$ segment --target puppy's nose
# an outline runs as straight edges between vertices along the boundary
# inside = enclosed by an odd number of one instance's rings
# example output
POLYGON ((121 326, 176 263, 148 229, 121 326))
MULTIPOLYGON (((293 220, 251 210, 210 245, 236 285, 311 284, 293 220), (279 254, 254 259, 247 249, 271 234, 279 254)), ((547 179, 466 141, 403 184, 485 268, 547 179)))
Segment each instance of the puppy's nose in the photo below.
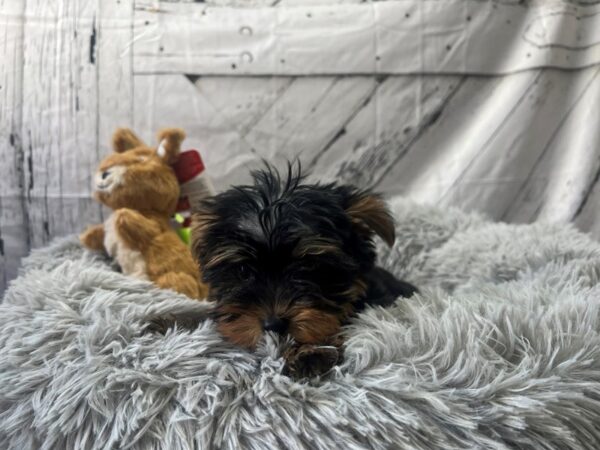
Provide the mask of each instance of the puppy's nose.
POLYGON ((279 334, 283 334, 287 330, 288 326, 288 320, 283 318, 275 317, 268 317, 263 323, 263 327, 264 331, 271 331, 279 334))

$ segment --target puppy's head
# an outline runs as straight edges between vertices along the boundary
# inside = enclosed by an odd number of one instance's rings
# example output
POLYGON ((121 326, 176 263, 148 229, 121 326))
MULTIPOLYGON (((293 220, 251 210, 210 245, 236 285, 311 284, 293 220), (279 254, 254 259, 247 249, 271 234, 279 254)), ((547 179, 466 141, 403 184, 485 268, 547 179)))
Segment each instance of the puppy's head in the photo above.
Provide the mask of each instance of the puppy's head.
POLYGON ((366 287, 363 277, 374 265, 375 257, 373 238, 376 233, 390 245, 394 242, 393 221, 383 201, 376 195, 350 187, 331 184, 305 184, 301 175, 290 166, 287 177, 283 178, 271 168, 253 173, 254 185, 235 187, 206 201, 201 211, 195 214, 192 234, 193 250, 203 270, 204 281, 210 285, 210 297, 216 304, 216 318, 220 332, 233 343, 250 348, 254 347, 263 334, 268 331, 291 335, 298 343, 324 343, 338 332, 343 321, 353 312, 355 303, 364 296, 366 287))

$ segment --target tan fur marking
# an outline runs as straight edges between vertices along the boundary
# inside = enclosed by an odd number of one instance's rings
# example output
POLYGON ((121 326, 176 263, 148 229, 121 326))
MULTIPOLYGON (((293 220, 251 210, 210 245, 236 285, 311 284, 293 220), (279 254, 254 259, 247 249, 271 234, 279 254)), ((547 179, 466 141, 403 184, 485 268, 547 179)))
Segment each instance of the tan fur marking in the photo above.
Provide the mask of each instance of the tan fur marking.
POLYGON ((312 239, 302 239, 297 245, 293 252, 293 256, 297 258, 307 256, 317 256, 329 253, 330 254, 341 254, 342 251, 337 243, 330 240, 316 237, 312 239))
POLYGON ((112 138, 113 150, 118 153, 121 153, 134 148, 139 147, 144 145, 143 141, 130 129, 126 128, 120 128, 115 131, 112 138))
POLYGON ((224 317, 218 321, 217 328, 220 333, 228 340, 237 345, 251 349, 254 348, 262 336, 263 332, 262 325, 265 316, 264 312, 257 308, 242 308, 232 305, 227 305, 219 308, 219 313, 224 317))
POLYGON ((393 219, 387 208, 386 204, 382 199, 375 195, 361 195, 356 198, 346 210, 356 227, 360 229, 364 232, 369 230, 375 233, 379 236, 391 247, 395 240, 395 231, 393 219))
POLYGON ((345 291, 341 292, 341 295, 345 297, 350 298, 352 302, 354 302, 366 294, 367 286, 365 282, 360 279, 356 279, 350 288, 345 291))
POLYGON ((289 313, 290 321, 290 328, 289 332, 296 341, 303 344, 316 344, 325 342, 340 331, 341 325, 339 318, 333 314, 324 312, 314 308, 291 308, 289 313))
POLYGON ((240 253, 239 247, 235 246, 224 246, 219 248, 217 253, 210 255, 209 259, 205 265, 206 268, 210 268, 215 266, 225 261, 232 263, 244 262, 244 257, 240 253))

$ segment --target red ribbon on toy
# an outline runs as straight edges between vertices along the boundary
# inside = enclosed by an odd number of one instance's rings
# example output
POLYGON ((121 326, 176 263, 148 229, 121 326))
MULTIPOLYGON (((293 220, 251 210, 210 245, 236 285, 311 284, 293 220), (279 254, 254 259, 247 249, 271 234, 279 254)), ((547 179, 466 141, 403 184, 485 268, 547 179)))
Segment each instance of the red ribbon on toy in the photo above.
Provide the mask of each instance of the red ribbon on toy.
POLYGON ((209 177, 205 172, 205 166, 203 162, 199 151, 195 149, 191 149, 180 153, 178 160, 172 166, 179 183, 181 192, 177 207, 177 212, 183 213, 185 219, 183 226, 188 227, 192 218, 188 215, 195 210, 200 202, 207 197, 215 195, 215 190, 209 177))
POLYGON ((184 184, 199 175, 206 169, 198 150, 192 149, 180 153, 178 160, 172 166, 180 184, 184 184))

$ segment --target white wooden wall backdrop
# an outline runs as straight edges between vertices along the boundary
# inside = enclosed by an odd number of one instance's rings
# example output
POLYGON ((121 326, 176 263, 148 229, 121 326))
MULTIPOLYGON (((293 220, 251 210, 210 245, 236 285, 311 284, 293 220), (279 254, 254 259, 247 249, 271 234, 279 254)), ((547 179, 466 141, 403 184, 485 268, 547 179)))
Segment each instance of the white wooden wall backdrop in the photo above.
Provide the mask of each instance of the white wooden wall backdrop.
POLYGON ((208 0, 199 2, 131 0, 0 0, 0 293, 15 275, 21 257, 54 237, 80 231, 86 224, 102 220, 103 210, 90 199, 91 174, 100 158, 107 153, 110 133, 118 125, 134 126, 148 141, 160 126, 179 125, 188 129, 188 145, 200 148, 219 189, 248 179, 248 168, 257 166, 262 157, 277 163, 298 156, 317 177, 374 186, 388 195, 402 194, 424 201, 482 211, 496 219, 521 222, 537 220, 571 221, 599 238, 600 162, 600 1, 594 0, 569 1, 541 0, 393 0, 377 2, 354 0, 208 0))

